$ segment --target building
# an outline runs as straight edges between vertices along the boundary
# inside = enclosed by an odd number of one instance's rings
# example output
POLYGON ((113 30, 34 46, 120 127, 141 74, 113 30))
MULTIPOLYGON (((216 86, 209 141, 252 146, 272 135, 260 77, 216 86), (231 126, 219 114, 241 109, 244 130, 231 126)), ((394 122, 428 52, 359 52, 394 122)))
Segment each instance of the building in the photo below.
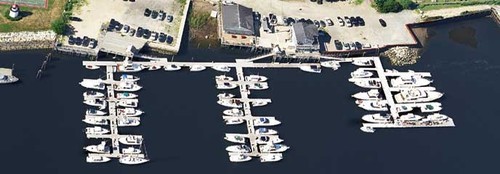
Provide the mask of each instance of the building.
POLYGON ((318 29, 314 24, 312 24, 301 22, 297 22, 299 23, 294 23, 292 26, 291 33, 292 49, 294 49, 296 53, 318 52, 320 48, 319 43, 318 36, 319 38, 318 29))
POLYGON ((220 37, 222 45, 244 46, 249 47, 253 47, 255 43, 256 37, 255 27, 253 14, 253 10, 250 8, 242 6, 238 4, 229 4, 225 5, 222 5, 221 19, 222 29, 220 37))

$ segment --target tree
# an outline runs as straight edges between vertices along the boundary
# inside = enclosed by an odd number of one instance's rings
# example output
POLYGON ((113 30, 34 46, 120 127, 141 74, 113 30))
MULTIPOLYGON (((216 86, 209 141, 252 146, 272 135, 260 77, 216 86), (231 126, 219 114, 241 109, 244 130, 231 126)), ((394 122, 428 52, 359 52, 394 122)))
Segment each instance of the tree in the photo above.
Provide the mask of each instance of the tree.
POLYGON ((395 0, 375 0, 375 5, 377 6, 377 10, 382 13, 397 12, 401 11, 403 9, 400 3, 395 0))
POLYGON ((60 18, 59 18, 52 22, 51 27, 53 31, 57 34, 61 35, 62 33, 63 35, 66 27, 66 20, 62 17, 60 18))
POLYGON ((403 9, 413 9, 417 6, 416 5, 412 0, 398 0, 399 4, 401 5, 403 9))

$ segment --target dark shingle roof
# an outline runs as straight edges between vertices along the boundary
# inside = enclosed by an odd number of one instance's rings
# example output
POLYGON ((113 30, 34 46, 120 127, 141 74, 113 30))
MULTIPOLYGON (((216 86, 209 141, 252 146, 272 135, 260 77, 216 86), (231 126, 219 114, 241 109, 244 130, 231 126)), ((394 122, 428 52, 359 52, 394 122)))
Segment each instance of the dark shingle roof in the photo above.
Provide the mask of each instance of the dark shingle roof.
POLYGON ((293 29, 297 40, 297 44, 302 45, 310 45, 317 44, 317 37, 319 36, 317 27, 313 24, 303 23, 304 22, 293 23, 293 29))
POLYGON ((252 35, 254 35, 254 25, 253 10, 250 8, 245 7, 238 4, 233 4, 235 5, 223 5, 222 10, 223 28, 225 32, 233 34, 252 35))

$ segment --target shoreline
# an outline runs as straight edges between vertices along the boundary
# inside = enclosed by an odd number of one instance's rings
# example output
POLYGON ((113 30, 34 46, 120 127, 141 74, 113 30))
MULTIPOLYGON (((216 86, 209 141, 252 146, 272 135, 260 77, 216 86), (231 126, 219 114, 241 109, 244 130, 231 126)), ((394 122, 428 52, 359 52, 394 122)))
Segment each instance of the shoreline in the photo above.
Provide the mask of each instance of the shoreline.
POLYGON ((18 32, 0 33, 0 51, 13 51, 17 50, 38 49, 45 49, 54 48, 54 44, 57 36, 55 32, 48 30, 50 31, 44 31, 28 32, 24 31, 22 32, 18 32))

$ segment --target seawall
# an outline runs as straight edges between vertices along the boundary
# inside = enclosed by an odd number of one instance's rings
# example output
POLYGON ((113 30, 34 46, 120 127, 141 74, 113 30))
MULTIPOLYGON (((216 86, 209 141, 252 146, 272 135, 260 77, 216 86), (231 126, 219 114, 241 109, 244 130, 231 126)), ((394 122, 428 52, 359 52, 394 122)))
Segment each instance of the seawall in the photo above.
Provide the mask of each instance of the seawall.
POLYGON ((52 31, 39 31, 37 32, 20 32, 0 33, 0 51, 24 50, 29 49, 44 49, 53 48, 55 39, 57 35, 52 31))

